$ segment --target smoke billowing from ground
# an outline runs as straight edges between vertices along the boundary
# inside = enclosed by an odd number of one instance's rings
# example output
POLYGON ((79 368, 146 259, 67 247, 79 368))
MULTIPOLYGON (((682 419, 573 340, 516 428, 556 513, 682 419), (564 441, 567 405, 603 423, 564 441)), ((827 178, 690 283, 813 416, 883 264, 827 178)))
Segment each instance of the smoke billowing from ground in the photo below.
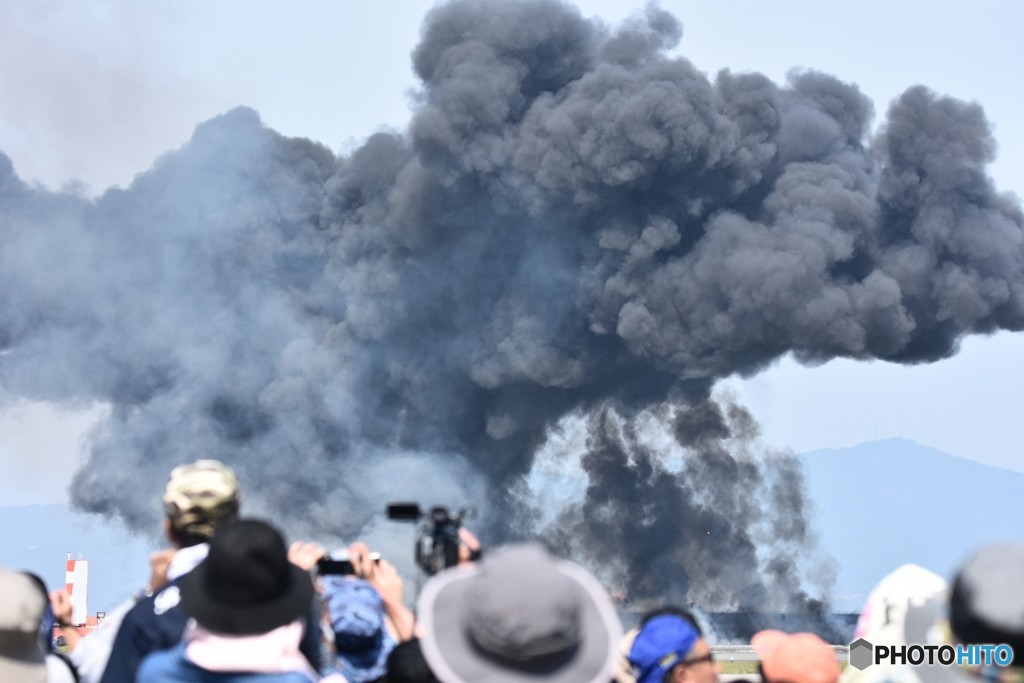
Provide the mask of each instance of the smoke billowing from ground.
POLYGON ((832 639, 828 642, 843 642, 844 633, 830 622, 821 600, 806 593, 803 579, 820 579, 818 588, 831 586, 831 565, 814 554, 816 544, 805 514, 803 477, 797 460, 791 453, 761 453, 757 426, 750 414, 730 399, 706 400, 673 406, 661 405, 652 414, 625 419, 608 405, 591 413, 587 421, 586 444, 580 462, 589 482, 579 501, 566 506, 550 524, 540 526, 549 543, 578 557, 601 558, 594 566, 614 592, 629 600, 625 606, 638 612, 665 604, 697 605, 707 612, 746 613, 746 619, 712 622, 719 638, 748 638, 755 632, 772 624, 770 614, 788 614, 791 621, 832 639))
MULTIPOLYGON (((591 413, 593 431, 586 461, 594 508, 610 516, 576 524, 580 532, 597 536, 614 527, 613 515, 637 508, 631 492, 656 495, 660 509, 685 513, 620 542, 620 551, 669 563, 709 552, 694 534, 710 530, 748 578, 756 561, 776 575, 735 598, 750 605, 795 571, 735 521, 755 511, 728 479, 748 482, 765 473, 749 459, 733 459, 693 421, 716 411, 705 402, 716 378, 756 372, 787 352, 811 364, 837 357, 928 363, 954 354, 963 335, 1024 328, 1024 220, 1018 203, 996 192, 986 170, 996 146, 981 108, 914 87, 895 100, 875 136, 871 103, 854 86, 813 70, 796 73, 782 86, 758 74, 720 73, 711 80, 683 58, 668 56, 683 34, 678 20, 654 8, 613 30, 553 0, 449 2, 429 13, 412 63, 422 83, 408 130, 375 135, 347 156, 267 130, 253 111, 240 108, 199 126, 188 145, 162 158, 125 189, 112 189, 95 201, 28 186, 0 155, 0 386, 10 396, 65 403, 103 401, 113 411, 90 443, 90 459, 72 483, 74 503, 142 527, 155 523, 159 490, 171 465, 205 456, 221 457, 241 470, 249 503, 317 533, 354 534, 392 498, 492 502, 486 526, 512 536, 519 507, 498 497, 528 471, 549 427, 571 412, 591 413), (680 473, 668 476, 631 435, 631 416, 660 410, 695 453, 680 473), (678 557, 652 555, 660 533, 683 544, 678 557)), ((778 504, 759 503, 783 546, 802 538, 798 475, 768 474, 778 504)), ((728 585, 686 583, 647 586, 634 574, 630 590, 724 597, 728 585)), ((584 550, 602 539, 580 538, 584 550)))

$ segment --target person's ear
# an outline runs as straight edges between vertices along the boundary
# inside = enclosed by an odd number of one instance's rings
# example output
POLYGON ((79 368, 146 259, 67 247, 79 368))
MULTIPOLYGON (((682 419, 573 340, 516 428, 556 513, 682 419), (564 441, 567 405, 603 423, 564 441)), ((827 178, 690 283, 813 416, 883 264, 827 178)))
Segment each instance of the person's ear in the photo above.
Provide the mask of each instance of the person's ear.
POLYGON ((173 547, 179 547, 180 542, 175 533, 174 528, 169 518, 165 517, 164 520, 164 529, 166 537, 173 547))

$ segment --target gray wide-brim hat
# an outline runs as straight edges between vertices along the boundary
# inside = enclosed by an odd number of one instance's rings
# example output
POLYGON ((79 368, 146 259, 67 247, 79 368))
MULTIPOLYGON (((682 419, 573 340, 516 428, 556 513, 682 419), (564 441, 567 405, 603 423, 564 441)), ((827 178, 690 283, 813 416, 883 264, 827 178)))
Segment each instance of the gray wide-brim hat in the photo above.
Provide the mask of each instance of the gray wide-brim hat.
POLYGON ((425 585, 418 601, 418 617, 423 628, 422 652, 433 673, 444 683, 606 683, 612 679, 616 663, 616 647, 622 635, 621 623, 607 592, 589 572, 571 562, 556 560, 537 544, 516 544, 489 553, 480 565, 461 566, 439 573, 425 585))
POLYGON ((45 656, 39 642, 39 627, 46 607, 46 597, 26 574, 0 568, 0 681, 15 681, 27 683, 45 683, 47 676, 45 656))
POLYGON ((20 683, 45 683, 47 679, 47 669, 45 657, 38 645, 38 636, 34 634, 17 634, 4 630, 0 635, 0 655, 0 681, 16 681, 20 683), (7 650, 14 650, 18 654, 8 654, 7 650))

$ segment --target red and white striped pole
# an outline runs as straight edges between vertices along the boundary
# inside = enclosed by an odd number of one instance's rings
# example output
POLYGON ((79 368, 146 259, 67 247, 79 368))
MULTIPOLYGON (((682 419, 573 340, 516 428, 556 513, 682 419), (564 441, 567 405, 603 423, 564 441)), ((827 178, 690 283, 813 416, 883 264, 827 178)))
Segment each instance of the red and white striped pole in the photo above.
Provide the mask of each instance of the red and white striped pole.
POLYGON ((72 615, 71 620, 74 625, 84 625, 87 620, 88 562, 80 557, 76 560, 71 558, 71 553, 68 551, 66 565, 66 582, 65 589, 70 599, 72 607, 72 615))

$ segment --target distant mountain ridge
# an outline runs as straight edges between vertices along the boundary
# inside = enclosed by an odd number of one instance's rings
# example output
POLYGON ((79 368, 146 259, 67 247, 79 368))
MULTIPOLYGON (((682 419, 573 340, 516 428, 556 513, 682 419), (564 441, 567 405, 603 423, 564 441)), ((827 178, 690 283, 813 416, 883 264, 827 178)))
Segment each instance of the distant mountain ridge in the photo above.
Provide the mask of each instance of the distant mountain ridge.
POLYGON ((983 543, 1004 540, 1024 541, 1024 473, 991 467, 900 438, 863 443, 849 448, 818 450, 801 455, 812 511, 813 526, 820 534, 823 546, 840 564, 834 599, 840 608, 859 608, 872 587, 887 574, 904 563, 914 562, 948 579, 972 551, 983 543))
MULTIPOLYGON (((835 558, 838 570, 833 598, 836 611, 858 611, 873 586, 888 573, 906 562, 917 563, 948 579, 972 550, 985 542, 1009 539, 1024 541, 1024 473, 991 467, 903 439, 886 439, 844 448, 818 450, 801 454, 810 502, 811 528, 820 536, 820 549, 835 558)), ((109 610, 141 587, 148 577, 148 553, 161 539, 141 539, 97 517, 72 512, 64 505, 0 507, 0 528, 4 529, 0 565, 35 571, 53 588, 63 585, 65 552, 90 560, 90 611, 109 610)))

